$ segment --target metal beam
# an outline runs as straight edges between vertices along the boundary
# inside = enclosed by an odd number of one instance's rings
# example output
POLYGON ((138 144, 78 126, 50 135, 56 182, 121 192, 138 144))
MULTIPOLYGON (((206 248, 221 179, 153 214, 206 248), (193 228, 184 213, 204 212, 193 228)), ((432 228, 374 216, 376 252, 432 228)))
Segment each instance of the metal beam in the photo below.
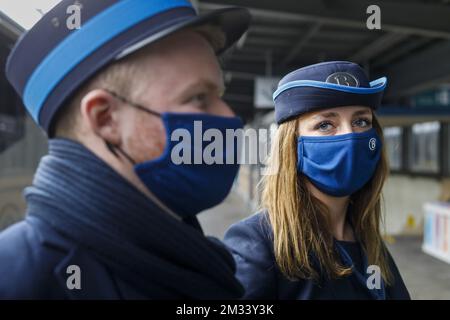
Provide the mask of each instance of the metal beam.
POLYGON ((301 51, 305 45, 311 38, 315 36, 320 29, 322 25, 321 23, 314 23, 314 24, 310 26, 310 27, 306 33, 290 51, 283 60, 282 63, 284 65, 288 65, 301 51))
POLYGON ((194 8, 198 13, 199 10, 199 0, 190 0, 191 3, 194 8))
POLYGON ((417 93, 419 92, 450 81, 450 63, 448 63, 450 55, 450 41, 440 41, 440 42, 397 63, 389 65, 384 74, 389 78, 388 89, 385 96, 388 98, 396 98, 417 93))
POLYGON ((238 53, 231 56, 228 61, 243 62, 255 62, 262 63, 266 61, 266 56, 262 54, 256 55, 247 54, 243 53, 238 53))
POLYGON ((7 15, 0 11, 0 32, 4 33, 9 38, 14 41, 25 31, 22 27, 10 18, 7 15))
POLYGON ((341 31, 327 30, 323 28, 322 28, 315 38, 321 40, 338 42, 336 41, 343 42, 352 42, 350 43, 365 41, 363 40, 367 39, 368 34, 363 31, 352 29, 351 30, 353 31, 341 31))
POLYGON ((410 126, 417 123, 426 122, 438 121, 443 122, 450 122, 450 115, 442 115, 416 116, 400 115, 396 116, 384 115, 377 115, 377 119, 383 127, 398 126, 410 126))
POLYGON ((229 101, 238 102, 248 104, 253 104, 253 96, 248 95, 244 94, 240 94, 226 93, 223 97, 224 100, 229 101))
POLYGON ((299 31, 299 29, 298 28, 286 27, 280 27, 265 25, 254 25, 250 27, 249 32, 252 35, 257 34, 261 34, 267 36, 274 36, 278 37, 283 36, 294 36, 298 35, 299 31))
POLYGON ((414 38, 410 38, 407 43, 396 48, 384 54, 376 59, 371 65, 372 68, 377 68, 386 64, 404 55, 406 55, 420 47, 423 46, 432 41, 436 41, 433 39, 414 36, 414 38))
POLYGON ((231 75, 229 76, 233 79, 246 80, 253 81, 255 78, 260 77, 265 77, 265 74, 252 73, 248 72, 232 71, 226 71, 224 72, 231 75))
MULTIPOLYGON (((200 7, 204 11, 231 6, 248 7, 254 16, 285 22, 319 22, 332 25, 352 27, 366 30, 366 20, 368 16, 366 12, 367 7, 373 4, 373 0, 335 0, 331 1, 305 0, 300 1, 284 0, 257 0, 227 0, 224 6, 224 0, 201 0, 200 7)), ((381 9, 382 30, 386 31, 411 35, 421 35, 427 37, 450 39, 450 7, 443 4, 434 4, 418 2, 405 4, 383 0, 376 1, 381 9)))
POLYGON ((251 45, 258 46, 262 46, 270 48, 275 47, 282 47, 289 46, 291 42, 289 39, 286 39, 278 37, 277 38, 273 37, 271 37, 249 36, 246 41, 246 45, 253 46, 251 45))
POLYGON ((408 38, 408 35, 403 34, 391 33, 387 33, 378 38, 374 41, 363 48, 351 56, 348 60, 358 62, 364 62, 368 61, 382 53, 388 49, 403 41, 408 38))

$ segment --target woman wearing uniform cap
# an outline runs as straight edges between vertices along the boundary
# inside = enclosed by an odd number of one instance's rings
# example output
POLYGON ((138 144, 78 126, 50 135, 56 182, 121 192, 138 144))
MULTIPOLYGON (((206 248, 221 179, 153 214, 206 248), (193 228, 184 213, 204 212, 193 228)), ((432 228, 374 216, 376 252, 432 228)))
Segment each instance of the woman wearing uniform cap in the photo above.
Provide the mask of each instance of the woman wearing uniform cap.
POLYGON ((388 172, 386 155, 382 145, 382 129, 373 111, 379 107, 386 84, 386 77, 369 82, 363 70, 353 62, 333 61, 308 66, 294 71, 283 78, 274 94, 276 120, 279 126, 269 162, 269 174, 264 177, 262 183, 262 211, 233 225, 225 235, 225 242, 231 250, 237 264, 237 276, 246 289, 245 299, 408 299, 409 295, 397 268, 383 241, 380 229, 381 211, 381 191, 388 172))

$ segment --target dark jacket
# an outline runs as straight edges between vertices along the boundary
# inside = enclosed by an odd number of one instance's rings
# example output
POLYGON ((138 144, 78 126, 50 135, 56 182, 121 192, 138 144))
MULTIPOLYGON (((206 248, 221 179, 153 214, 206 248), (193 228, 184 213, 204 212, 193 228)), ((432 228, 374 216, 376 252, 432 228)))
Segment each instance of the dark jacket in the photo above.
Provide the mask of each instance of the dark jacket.
POLYGON ((0 234, 0 298, 5 299, 141 299, 146 298, 130 286, 112 273, 105 264, 96 259, 94 255, 58 233, 45 222, 35 217, 28 217, 23 221, 15 224, 0 234), (67 268, 71 265, 78 265, 81 270, 81 290, 69 290, 67 284, 68 277, 67 268))
MULTIPOLYGON (((283 275, 277 266, 274 255, 272 231, 267 216, 263 213, 258 213, 231 226, 225 235, 225 243, 231 251, 237 264, 237 278, 241 281, 246 291, 244 299, 373 299, 367 290, 353 276, 337 279, 328 279, 324 277, 321 281, 308 280, 290 281, 283 275)), ((386 287, 386 299, 410 299, 409 295, 392 257, 389 254, 390 264, 395 280, 394 285, 386 287)))
POLYGON ((49 145, 49 154, 41 160, 32 185, 25 190, 27 208, 26 219, 0 233, 0 299, 238 299, 243 293, 242 287, 235 277, 235 264, 231 255, 218 240, 205 237, 195 216, 181 221, 172 217, 91 152, 81 145, 71 140, 53 139, 49 145))

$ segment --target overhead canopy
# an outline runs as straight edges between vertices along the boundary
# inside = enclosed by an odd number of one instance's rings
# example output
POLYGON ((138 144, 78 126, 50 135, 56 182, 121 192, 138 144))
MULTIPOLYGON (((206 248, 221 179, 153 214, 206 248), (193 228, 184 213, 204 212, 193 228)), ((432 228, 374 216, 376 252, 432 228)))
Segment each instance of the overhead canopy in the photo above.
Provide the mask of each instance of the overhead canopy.
POLYGON ((279 76, 299 67, 327 60, 348 60, 360 63, 367 71, 371 79, 387 76, 389 81, 384 103, 404 104, 407 97, 442 83, 450 82, 450 0, 382 0, 375 2, 381 8, 381 30, 369 30, 366 24, 367 18, 371 15, 365 12, 374 1, 362 0, 304 0, 298 1, 284 0, 199 0, 199 11, 207 11, 232 5, 249 7, 254 17, 252 25, 240 48, 236 48, 225 60, 224 65, 228 79, 226 99, 241 114, 249 119, 253 117, 256 111, 253 106, 254 84, 254 77, 269 75, 279 76))

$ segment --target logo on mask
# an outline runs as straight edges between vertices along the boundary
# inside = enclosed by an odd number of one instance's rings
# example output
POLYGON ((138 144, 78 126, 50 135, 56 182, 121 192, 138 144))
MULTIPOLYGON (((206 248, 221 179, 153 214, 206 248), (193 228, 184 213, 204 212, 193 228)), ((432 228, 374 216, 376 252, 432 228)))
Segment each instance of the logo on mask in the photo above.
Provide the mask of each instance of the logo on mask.
POLYGON ((331 83, 335 84, 348 86, 353 87, 359 87, 359 82, 356 77, 349 73, 345 72, 337 72, 328 76, 326 80, 327 83, 331 83))
POLYGON ((371 139, 370 139, 369 143, 369 147, 371 151, 374 151, 376 148, 376 140, 377 139, 373 138, 371 139))

